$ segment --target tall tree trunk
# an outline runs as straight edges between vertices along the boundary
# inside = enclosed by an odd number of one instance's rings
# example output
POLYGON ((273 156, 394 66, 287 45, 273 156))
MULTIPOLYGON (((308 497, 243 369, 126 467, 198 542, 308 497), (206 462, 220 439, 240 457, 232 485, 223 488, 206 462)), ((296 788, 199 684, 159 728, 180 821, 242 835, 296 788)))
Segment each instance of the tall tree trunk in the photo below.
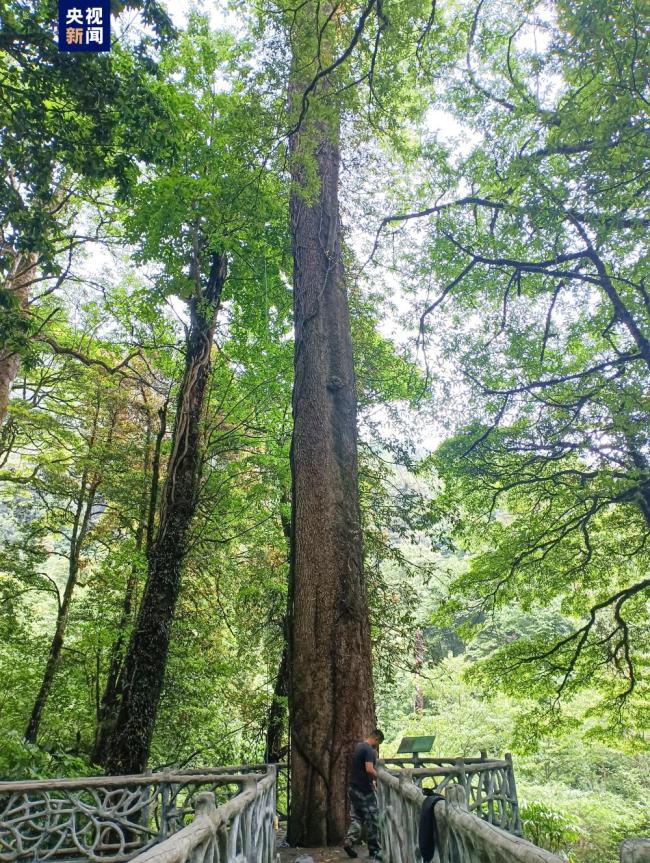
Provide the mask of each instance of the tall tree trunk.
MULTIPOLYGON (((16 256, 11 273, 3 289, 7 294, 18 302, 19 307, 16 312, 20 317, 24 317, 29 297, 29 287, 35 276, 34 272, 38 258, 35 253, 24 253, 16 256)), ((20 353, 14 345, 7 343, 0 348, 0 426, 3 424, 7 411, 13 383, 17 375, 20 365, 20 353)))
POLYGON ((200 297, 190 300, 190 325, 186 348, 185 371, 180 391, 172 436, 172 447, 163 494, 158 530, 149 555, 148 576, 136 624, 125 659, 117 721, 107 743, 106 769, 112 774, 141 772, 145 769, 162 689, 174 614, 180 586, 182 565, 187 549, 188 530, 195 510, 199 481, 198 468, 201 442, 200 421, 210 369, 212 344, 220 298, 226 275, 226 256, 214 253, 207 286, 200 297))
POLYGON ((90 481, 84 472, 71 535, 68 576, 62 600, 59 606, 54 636, 50 648, 42 682, 25 733, 25 740, 30 743, 36 743, 43 712, 47 702, 55 675, 60 661, 73 593, 78 581, 80 557, 83 542, 90 526, 91 515, 99 482, 98 477, 90 481))
MULTIPOLYGON (((347 766, 354 744, 372 730, 374 719, 371 652, 366 585, 364 580, 357 474, 356 390, 348 306, 341 251, 338 194, 339 168, 339 120, 332 102, 323 110, 318 98, 328 86, 325 79, 311 95, 310 109, 292 137, 292 189, 290 208, 294 262, 295 376, 293 399, 294 429, 291 454, 292 478, 292 555, 290 576, 289 631, 291 763, 291 802, 288 841, 308 847, 339 843, 345 835, 347 766), (314 173, 320 187, 314 195, 314 173)), ((305 54, 293 58, 293 78, 290 86, 295 114, 299 114, 305 83, 317 72, 309 39, 305 54)), ((316 4, 310 2, 303 12, 306 27, 315 28, 316 4)))

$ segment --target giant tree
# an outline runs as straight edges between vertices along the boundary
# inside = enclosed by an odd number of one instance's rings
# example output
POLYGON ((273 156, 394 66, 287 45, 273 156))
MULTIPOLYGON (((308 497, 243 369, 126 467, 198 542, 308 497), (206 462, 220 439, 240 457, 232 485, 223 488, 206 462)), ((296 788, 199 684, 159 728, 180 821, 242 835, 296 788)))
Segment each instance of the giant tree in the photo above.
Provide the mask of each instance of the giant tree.
POLYGON ((288 56, 282 56, 289 105, 288 128, 291 182, 290 209, 293 253, 294 319, 295 323, 292 466, 292 546, 288 617, 290 685, 289 697, 292 757, 292 811, 289 833, 292 842, 315 845, 340 842, 345 832, 347 759, 354 744, 374 721, 370 632, 359 506, 357 440, 357 396, 345 265, 355 259, 343 238, 339 200, 341 152, 347 134, 351 152, 367 150, 371 160, 387 141, 404 144, 403 129, 421 114, 422 104, 417 96, 418 60, 430 53, 436 6, 414 0, 396 5, 374 0, 362 4, 334 3, 277 4, 269 21, 279 21, 279 32, 271 22, 265 26, 277 39, 269 45, 286 47, 288 56))
POLYGON ((292 547, 289 606, 289 641, 292 810, 289 832, 292 843, 318 845, 340 842, 345 832, 347 763, 355 741, 366 735, 374 721, 371 643, 358 491, 357 396, 339 202, 342 122, 350 105, 360 110, 354 87, 367 79, 371 104, 381 90, 386 97, 385 66, 377 62, 382 38, 400 55, 399 37, 421 11, 415 3, 407 12, 392 10, 372 1, 352 11, 336 3, 311 2, 285 12, 291 52, 291 70, 288 83, 290 106, 291 227, 293 250, 294 320, 295 324, 292 464, 292 547))

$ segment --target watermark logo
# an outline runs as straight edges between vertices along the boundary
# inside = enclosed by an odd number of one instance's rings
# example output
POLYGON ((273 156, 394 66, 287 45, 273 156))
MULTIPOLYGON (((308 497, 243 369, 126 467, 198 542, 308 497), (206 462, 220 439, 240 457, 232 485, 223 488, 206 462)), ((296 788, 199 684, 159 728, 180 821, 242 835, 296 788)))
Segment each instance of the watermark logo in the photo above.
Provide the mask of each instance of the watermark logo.
POLYGON ((77 52, 81 51, 100 52, 110 50, 110 0, 90 0, 86 2, 82 0, 59 0, 59 50, 66 52, 77 52))

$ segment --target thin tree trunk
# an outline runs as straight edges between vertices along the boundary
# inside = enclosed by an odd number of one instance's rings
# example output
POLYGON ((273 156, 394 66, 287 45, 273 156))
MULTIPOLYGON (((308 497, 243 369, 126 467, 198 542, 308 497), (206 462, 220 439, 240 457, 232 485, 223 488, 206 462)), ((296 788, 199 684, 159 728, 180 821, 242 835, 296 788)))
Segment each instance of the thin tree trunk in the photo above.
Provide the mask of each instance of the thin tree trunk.
MULTIPOLYGON (((106 748, 110 733, 115 724, 119 705, 120 680, 124 662, 125 636, 132 617, 133 601, 138 582, 138 567, 136 563, 131 568, 127 581, 118 628, 118 634, 111 648, 106 684, 97 711, 97 721, 94 746, 91 756, 92 763, 102 765, 106 758, 106 748)), ((154 446, 153 458, 151 451, 151 416, 147 417, 147 438, 144 456, 143 472, 145 479, 151 474, 149 485, 143 485, 135 541, 135 550, 140 553, 145 541, 149 542, 153 521, 149 506, 155 506, 159 476, 160 453, 166 425, 167 401, 158 413, 160 422, 154 446)))
POLYGON ((142 772, 146 766, 163 684, 173 619, 180 586, 182 564, 186 554, 189 526, 195 510, 199 481, 198 468, 200 453, 200 421, 210 369, 212 343, 221 293, 226 276, 226 256, 214 253, 207 287, 201 296, 190 301, 191 320, 187 343, 184 379, 181 386, 172 436, 172 449, 163 494, 158 530, 149 555, 148 577, 136 624, 125 659, 119 710, 115 727, 108 738, 106 768, 112 774, 142 772))
POLYGON ((416 632, 415 639, 415 660, 416 682, 415 688, 414 711, 417 714, 422 714, 424 707, 424 695, 421 680, 421 675, 424 659, 424 645, 423 630, 419 627, 416 632))
MULTIPOLYGON (((29 297, 29 288, 34 278, 34 271, 38 258, 34 252, 17 255, 9 278, 3 290, 15 297, 19 305, 16 315, 24 316, 29 297)), ((18 373, 20 365, 20 354, 16 347, 6 343, 0 350, 0 426, 4 423, 7 411, 13 383, 18 373)))
MULTIPOLYGON (((283 647, 267 723, 265 760, 269 763, 278 763, 288 751, 288 743, 283 747, 282 742, 286 732, 287 708, 287 700, 289 692, 289 656, 287 632, 288 621, 286 613, 282 619, 280 628, 282 633, 283 647)), ((281 505, 279 515, 283 534, 286 540, 287 563, 291 562, 291 518, 286 516, 281 505)), ((287 489, 282 491, 281 504, 288 504, 290 500, 290 493, 287 489)))
POLYGON ((74 520, 70 546, 68 577, 62 600, 59 606, 54 636, 50 648, 42 682, 25 733, 25 740, 30 743, 36 743, 43 712, 47 702, 55 675, 60 661, 69 614, 70 606, 79 575, 79 564, 82 545, 89 528, 91 515, 99 480, 95 477, 90 483, 86 473, 84 473, 74 520))
POLYGON ((154 453, 152 463, 152 475, 150 489, 150 496, 148 510, 148 516, 146 534, 146 547, 148 556, 152 547, 153 543, 155 524, 155 520, 160 481, 160 468, 162 445, 167 429, 167 416, 170 394, 168 393, 165 402, 158 412, 159 421, 159 425, 154 448, 154 453))
MULTIPOLYGON (((357 472, 356 390, 348 306, 341 251, 338 194, 339 168, 339 122, 333 103, 319 111, 318 97, 327 84, 324 80, 310 98, 317 112, 313 120, 308 112, 292 138, 292 189, 290 208, 294 262, 295 376, 293 399, 294 429, 291 454, 292 480, 292 555, 290 576, 289 631, 291 761, 291 802, 289 842, 307 847, 339 843, 345 835, 347 768, 353 745, 372 730, 374 718, 371 652, 366 585, 364 577, 357 472), (308 199, 304 193, 311 167, 321 188, 308 199)), ((316 68, 305 67, 304 56, 294 56, 291 89, 295 113, 299 113, 305 81, 312 78, 316 68)), ((306 26, 313 26, 316 16, 315 3, 304 9, 306 26)))
POLYGON ((266 746, 265 761, 269 763, 278 763, 286 752, 286 746, 282 746, 285 733, 287 711, 286 706, 286 699, 288 695, 289 685, 288 648, 285 642, 277 675, 271 705, 269 711, 266 738, 266 746))

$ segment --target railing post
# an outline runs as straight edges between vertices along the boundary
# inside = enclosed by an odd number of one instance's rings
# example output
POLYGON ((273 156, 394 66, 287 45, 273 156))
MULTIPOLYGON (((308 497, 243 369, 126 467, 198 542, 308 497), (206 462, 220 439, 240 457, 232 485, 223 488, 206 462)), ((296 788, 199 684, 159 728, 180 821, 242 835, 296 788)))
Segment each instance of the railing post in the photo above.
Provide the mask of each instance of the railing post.
POLYGON ((169 829, 169 814, 170 790, 170 784, 167 778, 168 774, 167 773, 160 783, 161 805, 160 832, 160 839, 163 840, 167 837, 169 829))
POLYGON ((627 839, 622 842, 620 846, 620 863, 650 863, 650 839, 627 839))
POLYGON ((490 767, 486 772, 487 803, 487 822, 493 825, 495 820, 494 816, 495 814, 494 799, 494 772, 490 767))
POLYGON ((446 794, 447 806, 456 806, 461 809, 468 810, 468 803, 465 790, 461 785, 452 786, 454 785, 448 787, 446 794))
MULTIPOLYGON (((143 786, 140 790, 140 798, 143 802, 142 811, 138 819, 136 815, 136 818, 146 830, 150 825, 150 809, 149 804, 150 794, 150 790, 148 786, 143 786)), ((152 793, 151 798, 154 804, 154 814, 155 812, 155 791, 152 784, 152 793)), ((152 771, 148 769, 144 771, 144 776, 150 776, 152 771)))
POLYGON ((201 792, 196 796, 195 809, 195 818, 204 815, 211 816, 216 811, 215 796, 214 792, 201 792))
POLYGON ((466 857, 462 839, 450 826, 449 811, 453 807, 468 812, 468 801, 465 789, 462 784, 447 786, 445 807, 447 816, 444 820, 444 829, 440 831, 441 847, 440 858, 443 863, 470 863, 471 859, 466 857))
POLYGON ((274 777, 274 798, 277 802, 278 794, 279 771, 276 764, 266 764, 267 775, 271 773, 274 777))
POLYGON ((457 759, 454 763, 458 776, 458 784, 464 789, 467 802, 470 798, 470 791, 467 776, 465 769, 465 763, 463 759, 457 759))
POLYGON ((508 765, 507 770, 507 775, 508 787, 512 812, 512 818, 510 826, 511 832, 516 835, 521 836, 522 832, 515 778, 513 762, 511 753, 507 752, 505 755, 505 759, 508 765))
MULTIPOLYGON (((489 822, 489 814, 487 802, 489 795, 489 776, 487 771, 481 770, 479 777, 478 788, 478 792, 480 792, 480 799, 477 799, 478 806, 476 814, 489 822), (484 814, 482 807, 486 803, 486 809, 484 814)), ((487 762, 488 758, 488 754, 486 750, 480 750, 480 757, 482 761, 487 762)))
MULTIPOLYGON (((400 772, 398 778, 399 785, 396 802, 397 806, 393 805, 394 814, 397 818, 398 822, 402 828, 398 833, 396 840, 397 847, 400 858, 400 863, 404 860, 405 856, 408 852, 409 837, 408 832, 403 826, 406 819, 406 805, 404 799, 404 784, 411 779, 412 774, 411 769, 403 768, 400 772)), ((395 853, 395 849, 389 848, 389 859, 391 859, 395 853)))
MULTIPOLYGON (((238 816, 241 827, 241 836, 242 846, 241 851, 248 861, 252 850, 253 838, 254 833, 252 820, 255 812, 255 800, 253 803, 238 816)), ((242 785, 242 793, 246 793, 250 791, 257 793, 257 781, 249 776, 246 776, 242 785)), ((236 850, 236 841, 233 849, 236 850)))

